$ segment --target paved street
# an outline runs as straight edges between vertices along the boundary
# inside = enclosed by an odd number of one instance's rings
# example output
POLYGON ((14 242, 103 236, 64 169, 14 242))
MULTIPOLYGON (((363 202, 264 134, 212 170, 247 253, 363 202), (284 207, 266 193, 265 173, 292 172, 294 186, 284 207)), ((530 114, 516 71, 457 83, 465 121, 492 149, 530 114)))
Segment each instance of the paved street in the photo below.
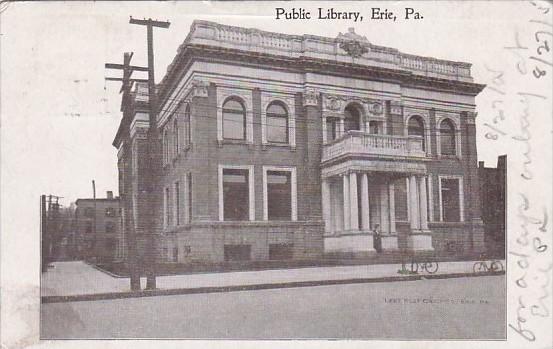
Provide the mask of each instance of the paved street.
POLYGON ((380 283, 371 283, 203 294, 164 296, 98 301, 42 304, 41 338, 249 338, 353 338, 454 339, 503 338, 505 334, 504 276, 477 277, 380 283))

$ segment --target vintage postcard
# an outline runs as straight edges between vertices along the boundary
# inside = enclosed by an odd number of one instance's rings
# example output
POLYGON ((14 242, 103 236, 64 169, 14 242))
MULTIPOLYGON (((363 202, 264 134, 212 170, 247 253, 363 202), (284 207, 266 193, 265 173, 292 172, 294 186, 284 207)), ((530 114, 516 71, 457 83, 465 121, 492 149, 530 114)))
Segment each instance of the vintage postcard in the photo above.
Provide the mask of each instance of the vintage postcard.
POLYGON ((1 348, 251 347, 376 348, 552 348, 552 195, 553 3, 537 1, 354 1, 350 2, 82 1, 0 1, 1 165, 1 348))

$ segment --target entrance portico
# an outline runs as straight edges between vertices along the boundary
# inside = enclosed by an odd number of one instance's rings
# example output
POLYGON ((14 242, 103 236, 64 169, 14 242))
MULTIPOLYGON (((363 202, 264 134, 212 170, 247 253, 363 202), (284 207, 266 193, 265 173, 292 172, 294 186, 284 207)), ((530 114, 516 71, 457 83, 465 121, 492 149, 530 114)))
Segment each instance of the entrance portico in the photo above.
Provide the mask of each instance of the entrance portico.
MULTIPOLYGON (((332 151, 332 143, 325 149, 329 152, 323 154, 322 178, 322 205, 325 224, 325 252, 374 252, 373 234, 376 229, 381 235, 383 250, 398 250, 398 236, 396 228, 396 209, 395 182, 399 179, 407 180, 408 186, 407 205, 409 212, 409 230, 406 240, 407 249, 415 251, 425 251, 432 250, 432 240, 428 227, 427 176, 426 165, 423 159, 411 158, 377 158, 348 153, 344 154, 335 153, 333 158, 324 158, 332 151)), ((336 144, 356 135, 347 134, 344 138, 337 140, 336 144)))

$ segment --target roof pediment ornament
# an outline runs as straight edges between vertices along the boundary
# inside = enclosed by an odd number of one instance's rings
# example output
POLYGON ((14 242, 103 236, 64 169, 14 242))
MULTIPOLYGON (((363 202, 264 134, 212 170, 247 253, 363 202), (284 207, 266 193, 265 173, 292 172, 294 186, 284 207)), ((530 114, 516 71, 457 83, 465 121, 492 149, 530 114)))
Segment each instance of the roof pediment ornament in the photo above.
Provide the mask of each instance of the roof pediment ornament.
POLYGON ((364 54, 368 52, 368 47, 370 44, 367 38, 363 36, 356 34, 353 27, 349 27, 347 33, 343 34, 340 32, 337 38, 340 42, 340 48, 347 52, 350 56, 355 58, 360 57, 364 54))

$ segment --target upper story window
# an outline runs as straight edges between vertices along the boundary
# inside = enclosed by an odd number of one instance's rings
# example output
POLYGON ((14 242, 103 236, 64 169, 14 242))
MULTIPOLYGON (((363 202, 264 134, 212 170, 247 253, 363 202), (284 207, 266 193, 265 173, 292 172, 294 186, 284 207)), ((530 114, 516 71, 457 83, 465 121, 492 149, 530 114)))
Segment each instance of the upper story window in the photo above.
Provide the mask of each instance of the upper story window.
POLYGON ((184 144, 188 146, 191 142, 191 109, 189 104, 187 102, 184 117, 184 144))
POLYGON ((95 211, 94 213, 94 209, 90 207, 86 207, 84 211, 84 216, 89 217, 94 217, 95 211))
POLYGON ((381 126, 381 122, 380 122, 372 120, 370 121, 369 122, 369 133, 372 134, 380 134, 381 132, 382 127, 381 126))
POLYGON ((105 216, 108 217, 115 217, 116 213, 116 212, 115 208, 111 207, 109 207, 105 209, 105 216))
POLYGON ((440 124, 440 153, 443 155, 456 155, 456 143, 455 126, 452 121, 448 119, 444 119, 440 124))
POLYGON ((326 117, 326 142, 330 142, 338 138, 339 134, 339 126, 340 122, 339 118, 330 117, 326 117))
POLYGON ((426 148, 425 147, 425 136, 424 123, 421 117, 417 115, 411 117, 408 122, 408 135, 411 136, 418 136, 422 137, 422 146, 423 152, 426 148))
POLYGON ((353 105, 349 105, 345 108, 344 113, 344 132, 347 132, 351 130, 361 130, 361 115, 358 109, 353 105))
POLYGON ((169 133, 167 129, 165 129, 163 136, 163 156, 164 164, 167 164, 169 161, 169 133))
POLYGON ((175 155, 180 153, 180 132, 178 123, 178 119, 176 116, 173 123, 173 129, 175 137, 174 144, 174 151, 175 155))
POLYGON ((222 115, 223 123, 223 139, 246 140, 246 110, 242 102, 237 99, 233 98, 227 100, 223 105, 222 115))
POLYGON ((287 144, 289 142, 288 121, 289 123, 287 110, 285 108, 281 103, 277 102, 273 102, 268 106, 266 114, 266 123, 267 141, 274 143, 283 143, 287 144))

